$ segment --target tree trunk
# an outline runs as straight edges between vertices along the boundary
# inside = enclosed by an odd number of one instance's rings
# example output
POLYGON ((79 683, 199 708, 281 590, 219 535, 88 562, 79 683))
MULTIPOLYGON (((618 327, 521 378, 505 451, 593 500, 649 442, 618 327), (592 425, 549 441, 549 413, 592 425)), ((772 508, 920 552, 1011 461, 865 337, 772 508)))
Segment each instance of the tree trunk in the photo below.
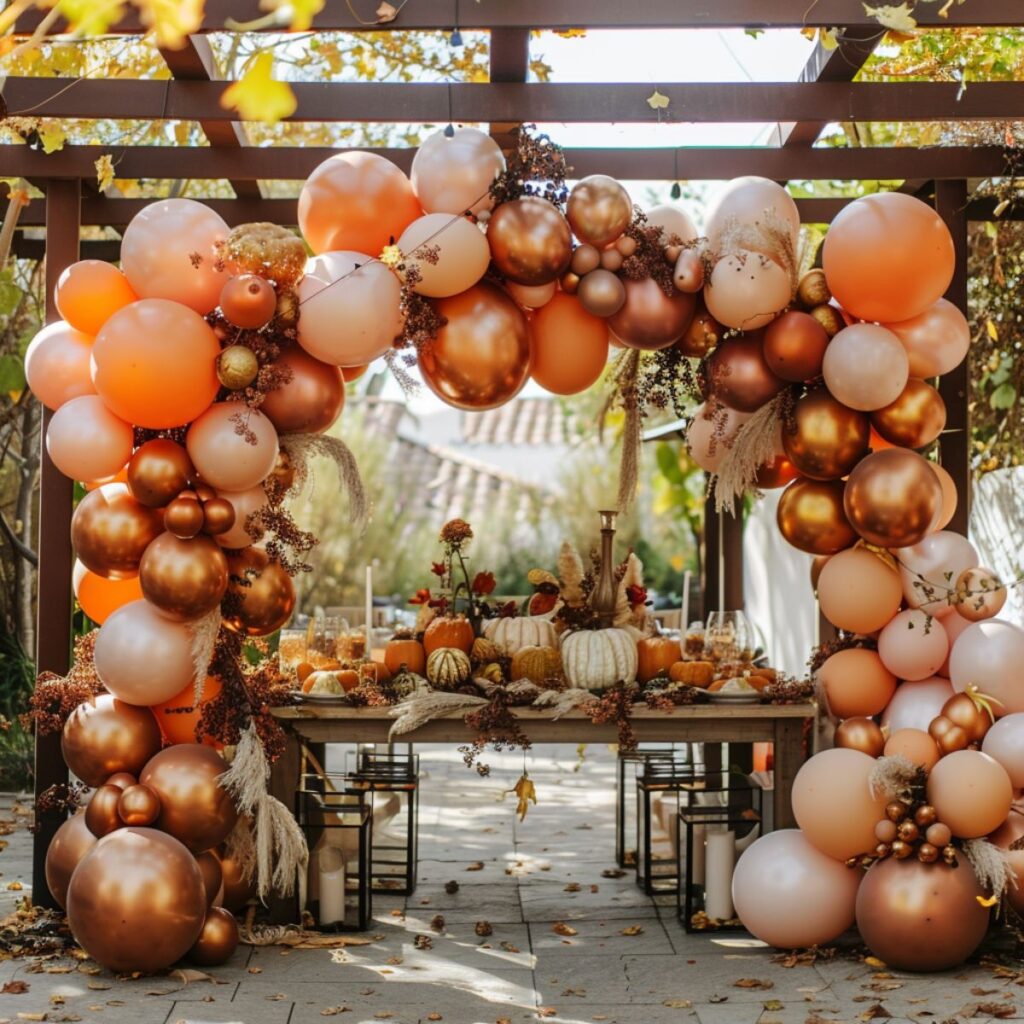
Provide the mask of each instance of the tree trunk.
MULTIPOLYGON (((37 400, 31 399, 22 413, 22 454, 21 479, 16 505, 16 529, 25 544, 38 550, 35 540, 35 510, 37 506, 37 493, 39 462, 39 433, 41 418, 41 406, 37 400)), ((14 613, 17 636, 23 650, 31 659, 35 655, 35 570, 26 558, 16 556, 15 569, 15 602, 14 613)))

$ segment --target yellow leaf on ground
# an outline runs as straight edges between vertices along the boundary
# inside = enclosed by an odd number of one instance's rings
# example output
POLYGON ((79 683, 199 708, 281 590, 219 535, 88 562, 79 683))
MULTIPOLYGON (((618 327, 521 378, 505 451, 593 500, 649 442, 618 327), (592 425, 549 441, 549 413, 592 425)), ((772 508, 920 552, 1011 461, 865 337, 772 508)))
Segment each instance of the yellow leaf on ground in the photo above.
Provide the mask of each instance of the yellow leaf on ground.
POLYGON ((100 191, 104 191, 113 184, 114 178, 114 169, 111 154, 102 154, 94 163, 97 176, 97 185, 100 191))
POLYGON ((270 126, 294 113, 297 107, 297 101, 291 88, 287 83, 275 80, 272 76, 273 57, 269 51, 257 54, 241 79, 231 84, 223 93, 220 103, 223 108, 237 111, 243 120, 260 121, 270 126))

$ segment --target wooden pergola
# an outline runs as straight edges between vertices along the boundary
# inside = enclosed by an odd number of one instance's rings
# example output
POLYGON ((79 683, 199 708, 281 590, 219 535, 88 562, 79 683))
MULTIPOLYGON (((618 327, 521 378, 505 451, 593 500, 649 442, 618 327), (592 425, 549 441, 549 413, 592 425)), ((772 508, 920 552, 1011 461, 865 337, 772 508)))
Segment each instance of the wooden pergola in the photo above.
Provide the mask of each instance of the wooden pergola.
MULTIPOLYGON (((374 25, 376 0, 328 0, 313 28, 332 31, 487 30, 491 33, 489 83, 291 83, 299 105, 290 120, 316 122, 487 123, 501 142, 512 125, 528 122, 767 123, 776 125, 770 146, 730 148, 566 149, 574 177, 600 172, 631 180, 721 179, 758 174, 780 181, 900 179, 904 189, 932 202, 951 230, 956 246, 956 272, 946 297, 966 312, 968 222, 993 218, 993 202, 970 200, 970 180, 1007 175, 1008 156, 1002 147, 813 148, 823 128, 831 122, 1011 121, 1024 115, 1024 83, 972 83, 964 90, 955 82, 856 83, 852 80, 886 32, 858 0, 463 0, 406 0, 393 21, 374 25), (669 106, 655 111, 646 103, 650 84, 527 84, 530 32, 539 29, 796 29, 809 27, 838 28, 839 47, 830 50, 818 43, 796 83, 657 83, 669 106)), ((26 145, 0 145, 0 175, 25 178, 45 192, 45 203, 33 203, 20 218, 22 228, 45 228, 45 241, 19 236, 14 253, 46 260, 47 318, 57 319, 53 287, 64 268, 83 257, 118 259, 118 242, 81 242, 81 226, 123 228, 150 199, 111 199, 95 189, 95 159, 110 152, 118 177, 228 180, 236 198, 206 200, 230 225, 257 220, 296 224, 296 200, 263 197, 259 180, 300 180, 337 149, 250 147, 234 115, 219 105, 224 88, 207 34, 264 17, 257 0, 206 0, 203 24, 183 49, 163 53, 173 77, 167 80, 8 78, 2 89, 8 112, 36 117, 199 121, 209 146, 69 146, 47 155, 26 145)), ((73 485, 51 462, 42 447, 38 593, 38 669, 64 674, 69 668, 72 609, 70 529, 73 485)), ((968 370, 966 363, 940 380, 949 420, 940 440, 942 462, 952 475, 962 499, 950 528, 966 533, 969 510, 968 370)), ((719 516, 707 505, 704 591, 724 607, 742 607, 742 520, 719 516)), ((1018 0, 968 0, 950 5, 918 0, 912 12, 922 28, 1024 26, 1024 9, 1018 0)), ((57 734, 36 739, 36 795, 68 778, 57 734)), ((34 900, 52 906, 43 871, 46 849, 63 816, 38 811, 34 858, 34 900)), ((828 223, 849 200, 805 198, 797 201, 804 223, 828 223)), ((141 35, 145 30, 132 10, 113 32, 141 35)), ((414 151, 409 149, 379 151, 407 171, 414 151)), ((43 15, 34 11, 18 23, 17 32, 31 33, 43 15)))

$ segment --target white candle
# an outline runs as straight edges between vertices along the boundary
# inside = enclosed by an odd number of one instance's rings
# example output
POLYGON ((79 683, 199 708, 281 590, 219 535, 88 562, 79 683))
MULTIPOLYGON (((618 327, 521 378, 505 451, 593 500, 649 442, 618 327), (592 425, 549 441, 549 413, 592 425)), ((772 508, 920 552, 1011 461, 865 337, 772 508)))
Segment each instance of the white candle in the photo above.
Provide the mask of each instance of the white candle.
POLYGON ((725 920, 731 919, 734 913, 731 891, 733 871, 735 862, 735 837, 732 831, 707 833, 705 901, 705 910, 710 919, 725 920))
POLYGON ((346 887, 345 870, 345 860, 341 850, 332 846, 324 846, 319 851, 317 860, 319 900, 319 919, 321 925, 345 922, 345 891, 346 887))
POLYGON ((693 859, 692 880, 694 884, 703 885, 705 878, 705 840, 706 830, 704 824, 693 824, 692 829, 692 855, 693 859))
POLYGON ((371 657, 372 639, 372 598, 373 590, 372 569, 372 565, 367 565, 365 577, 365 609, 366 631, 366 656, 371 657))
POLYGON ((684 573, 683 582, 681 620, 681 630, 684 643, 689 621, 689 604, 691 577, 692 573, 688 568, 684 573))

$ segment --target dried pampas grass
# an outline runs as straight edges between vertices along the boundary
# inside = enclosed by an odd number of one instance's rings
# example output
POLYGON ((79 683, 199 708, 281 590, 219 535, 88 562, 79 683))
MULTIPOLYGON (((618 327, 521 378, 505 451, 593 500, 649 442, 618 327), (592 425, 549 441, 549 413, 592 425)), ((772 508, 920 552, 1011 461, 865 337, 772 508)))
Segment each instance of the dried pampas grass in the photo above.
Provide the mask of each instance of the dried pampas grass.
POLYGON ((291 434, 280 437, 281 447, 288 455, 295 470, 295 489, 302 488, 309 476, 311 459, 315 456, 327 457, 334 462, 342 488, 348 495, 350 506, 350 520, 358 527, 364 526, 369 514, 369 502, 355 457, 346 444, 340 439, 326 435, 302 434, 291 434))
POLYGON ((735 513, 735 502, 747 493, 756 490, 756 477, 759 469, 775 457, 781 419, 784 393, 777 396, 759 409, 743 424, 735 436, 722 459, 718 473, 711 478, 711 487, 714 494, 716 511, 735 513))
POLYGON ((480 708, 488 703, 486 699, 472 695, 439 691, 432 691, 414 697, 389 709, 389 715, 396 719, 389 732, 389 739, 410 732, 435 719, 444 717, 456 713, 460 714, 480 708))

